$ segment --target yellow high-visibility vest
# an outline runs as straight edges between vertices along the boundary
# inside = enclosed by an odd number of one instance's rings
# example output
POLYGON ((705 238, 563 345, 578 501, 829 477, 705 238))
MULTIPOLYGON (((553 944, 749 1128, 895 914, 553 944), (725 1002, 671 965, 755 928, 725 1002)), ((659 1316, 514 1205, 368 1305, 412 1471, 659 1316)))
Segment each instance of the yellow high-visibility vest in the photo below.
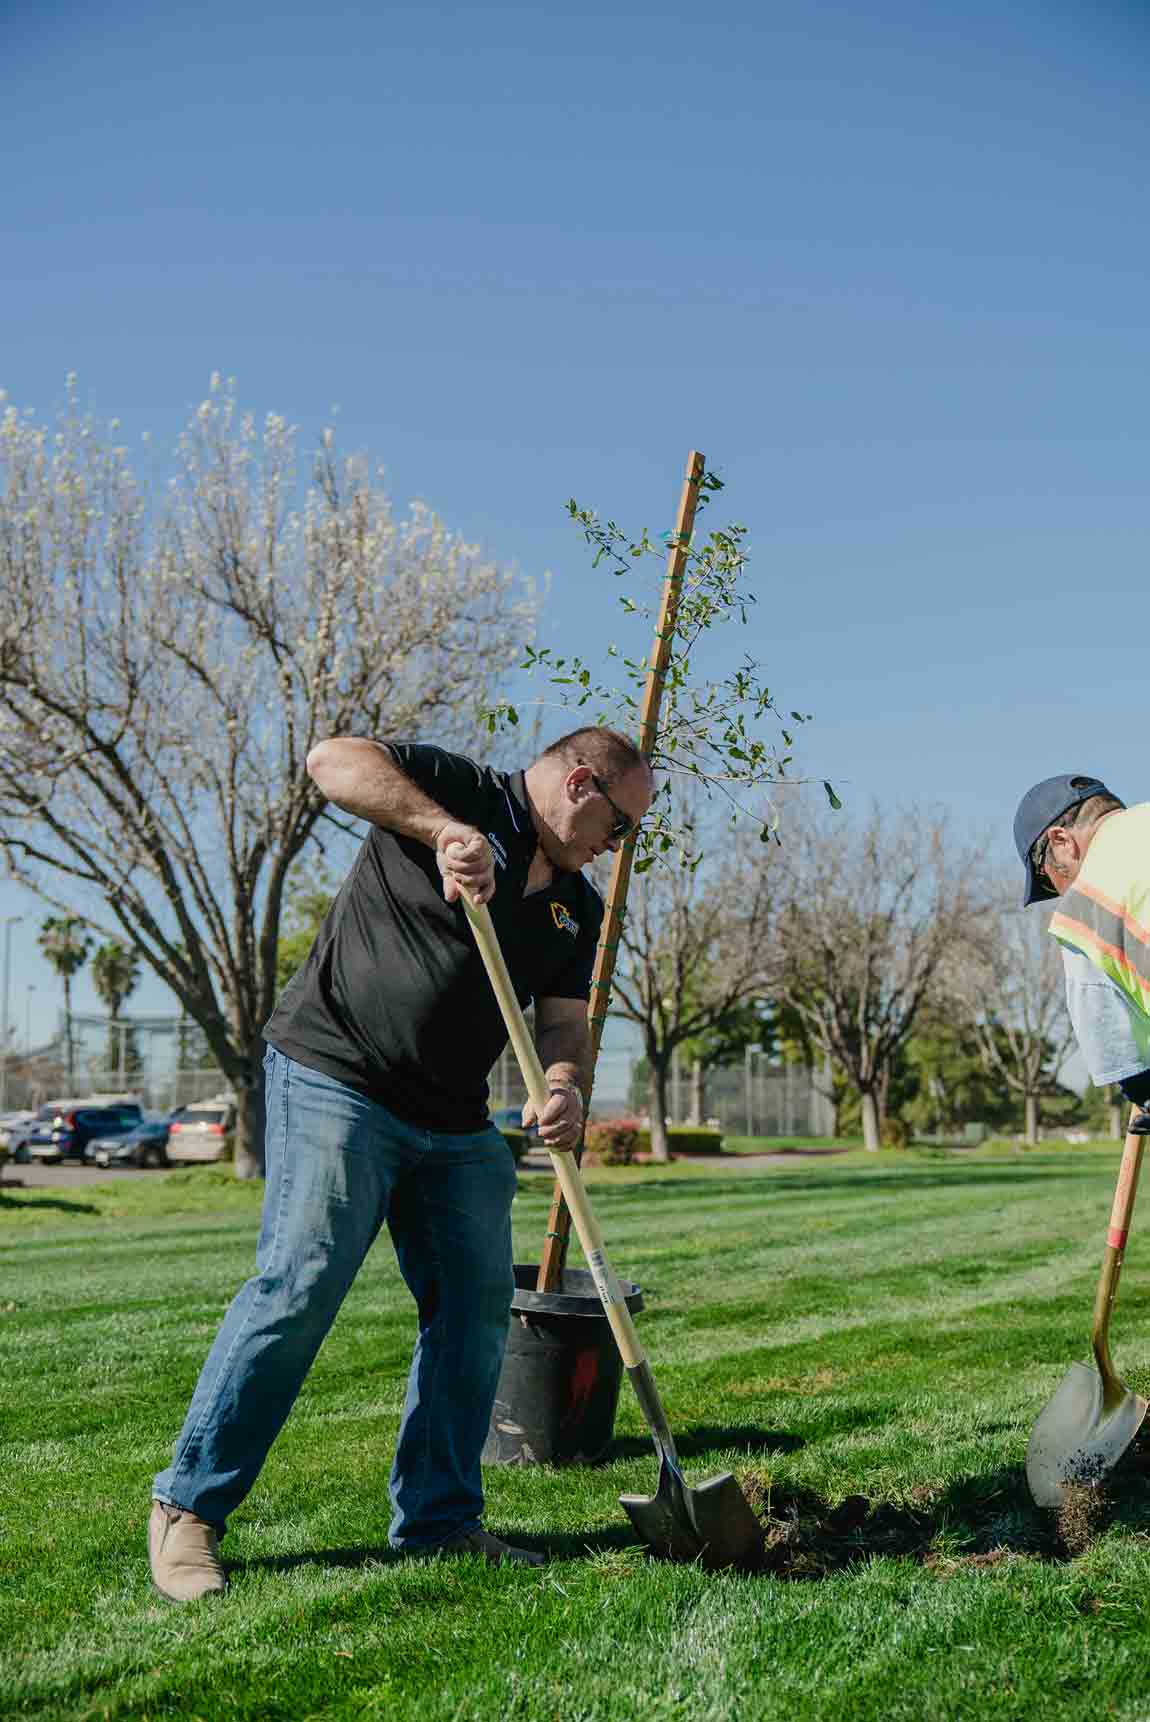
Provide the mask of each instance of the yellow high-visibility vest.
POLYGON ((1060 942, 1082 953, 1089 961, 1116 984, 1130 1004, 1139 1041, 1150 1049, 1150 803, 1142 803, 1106 817, 1093 837, 1084 862, 1071 888, 1062 896, 1049 924, 1049 932, 1060 942))

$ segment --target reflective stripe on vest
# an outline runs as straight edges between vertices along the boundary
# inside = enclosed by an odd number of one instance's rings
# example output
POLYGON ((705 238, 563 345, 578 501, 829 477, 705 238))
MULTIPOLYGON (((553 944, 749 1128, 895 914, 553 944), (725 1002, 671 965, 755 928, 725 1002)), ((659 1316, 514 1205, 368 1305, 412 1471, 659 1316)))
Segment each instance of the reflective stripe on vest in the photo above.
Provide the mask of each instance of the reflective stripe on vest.
POLYGON ((1108 816, 1095 834, 1075 883, 1061 898, 1048 926, 1053 937, 1079 951, 1097 968, 1116 983, 1144 1025, 1150 1021, 1150 802, 1108 816))

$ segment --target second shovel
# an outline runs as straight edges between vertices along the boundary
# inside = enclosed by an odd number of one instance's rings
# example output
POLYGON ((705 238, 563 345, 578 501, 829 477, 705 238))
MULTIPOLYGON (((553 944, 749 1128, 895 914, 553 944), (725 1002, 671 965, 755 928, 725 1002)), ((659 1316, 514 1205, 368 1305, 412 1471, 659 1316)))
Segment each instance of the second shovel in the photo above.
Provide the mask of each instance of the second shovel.
POLYGON ((1109 1348, 1109 1322, 1116 1294, 1144 1150, 1145 1135, 1132 1129, 1126 1138, 1094 1309, 1092 1343, 1096 1368, 1074 1362, 1033 1427, 1027 1452, 1026 1475, 1032 1496, 1038 1506, 1059 1507, 1067 1486, 1097 1485, 1114 1468, 1132 1442, 1147 1413, 1148 1401, 1127 1388, 1114 1369, 1109 1348))

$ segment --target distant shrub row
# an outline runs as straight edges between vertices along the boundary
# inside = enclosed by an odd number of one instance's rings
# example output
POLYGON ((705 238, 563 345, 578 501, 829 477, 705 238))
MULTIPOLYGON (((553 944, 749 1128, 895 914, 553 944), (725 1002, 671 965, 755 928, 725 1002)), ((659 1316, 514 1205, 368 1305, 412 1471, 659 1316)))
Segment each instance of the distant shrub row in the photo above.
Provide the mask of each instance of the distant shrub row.
MULTIPOLYGON (((630 1165, 639 1157, 650 1153, 650 1130, 634 1118, 617 1118, 605 1120, 595 1120, 588 1124, 585 1134, 585 1151, 604 1165, 630 1165)), ((667 1132, 671 1154, 719 1154, 723 1152, 722 1131, 684 1126, 669 1126, 667 1132)), ((501 1133, 508 1142, 517 1163, 523 1158, 531 1142, 527 1131, 511 1126, 500 1126, 501 1133)))
MULTIPOLYGON (((603 1165, 625 1165, 633 1163, 637 1156, 649 1154, 651 1146, 650 1131, 635 1118, 624 1118, 591 1121, 585 1133, 585 1146, 603 1165)), ((722 1132, 712 1129, 672 1126, 666 1130, 671 1153, 704 1154, 720 1154, 723 1147, 722 1132)))

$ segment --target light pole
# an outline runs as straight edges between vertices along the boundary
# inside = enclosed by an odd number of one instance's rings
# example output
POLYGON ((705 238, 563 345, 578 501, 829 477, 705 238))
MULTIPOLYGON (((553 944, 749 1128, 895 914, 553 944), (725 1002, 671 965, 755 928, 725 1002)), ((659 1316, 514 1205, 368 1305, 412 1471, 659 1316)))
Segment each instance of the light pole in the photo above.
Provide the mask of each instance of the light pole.
POLYGON ((36 989, 34 984, 28 983, 26 990, 25 1035, 25 1047, 26 1053, 30 1058, 31 1048, 31 1017, 32 995, 36 989))
POLYGON ((762 1050, 760 1043, 751 1043, 745 1049, 744 1065, 745 1077, 746 1134, 751 1138, 754 1134, 753 1075, 753 1056, 762 1050))
POLYGON ((2 1017, 0 1021, 0 1033, 2 1037, 2 1057, 0 1061, 0 1116, 7 1111, 7 1100, 10 1030, 11 932, 12 926, 24 918, 20 915, 11 915, 4 919, 3 993, 2 1017))

